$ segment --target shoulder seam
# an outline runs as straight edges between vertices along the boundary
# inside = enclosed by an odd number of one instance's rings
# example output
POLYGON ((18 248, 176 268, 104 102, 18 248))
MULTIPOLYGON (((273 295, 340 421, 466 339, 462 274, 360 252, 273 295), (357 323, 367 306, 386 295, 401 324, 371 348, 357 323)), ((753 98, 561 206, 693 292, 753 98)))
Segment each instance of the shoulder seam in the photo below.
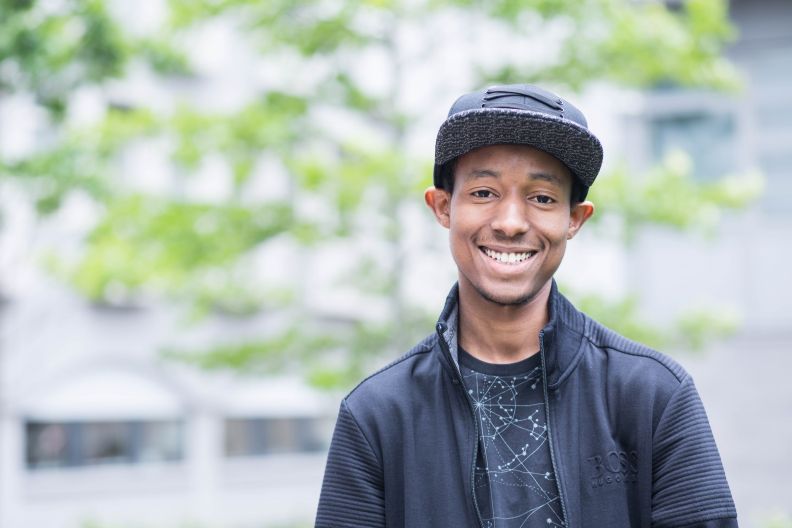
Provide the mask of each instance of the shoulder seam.
MULTIPOLYGON (((671 404, 671 401, 681 392, 688 382, 688 380, 681 380, 680 383, 674 390, 669 397, 658 418, 658 427, 662 423, 671 404)), ((653 447, 656 442, 657 432, 655 428, 652 433, 652 441, 653 447)))
POLYGON ((369 450, 376 459, 382 469, 383 463, 380 456, 373 446, 371 442, 360 425, 358 421, 348 403, 346 397, 342 401, 343 406, 345 410, 354 424, 358 431, 365 441, 367 446, 368 446, 369 450))
MULTIPOLYGON (((647 358, 652 360, 659 364, 674 376, 681 385, 689 376, 684 369, 680 368, 674 369, 672 365, 669 365, 667 360, 672 358, 657 357, 660 353, 646 346, 635 343, 636 350, 629 350, 623 347, 615 346, 612 344, 606 344, 599 342, 595 342, 589 332, 584 332, 583 337, 593 346, 597 348, 605 348, 628 355, 647 358)), ((613 331, 601 325, 587 316, 587 319, 604 330, 616 334, 613 331)), ((629 340, 618 334, 616 335, 630 344, 629 340)))
POLYGON ((345 400, 351 396, 358 388, 372 378, 419 354, 423 354, 431 351, 437 339, 436 333, 428 336, 412 349, 401 357, 395 360, 369 375, 363 379, 346 395, 345 400))

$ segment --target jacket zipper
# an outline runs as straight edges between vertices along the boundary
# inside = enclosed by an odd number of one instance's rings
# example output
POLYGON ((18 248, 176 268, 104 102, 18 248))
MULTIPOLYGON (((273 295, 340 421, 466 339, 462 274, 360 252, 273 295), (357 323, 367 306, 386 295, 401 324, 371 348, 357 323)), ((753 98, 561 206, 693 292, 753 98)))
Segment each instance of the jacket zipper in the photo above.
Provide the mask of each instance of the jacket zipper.
POLYGON ((543 388, 545 403, 545 409, 547 425, 547 432, 550 449, 551 461, 557 484, 562 513, 564 518, 564 526, 568 526, 568 516, 565 503, 564 494, 560 473, 557 465, 551 429, 550 402, 548 388, 544 346, 543 341, 544 332, 542 330, 539 335, 540 353, 540 357, 542 369, 543 388))
POLYGON ((468 404, 474 426, 475 435, 472 461, 470 482, 471 494, 475 511, 480 527, 484 528, 484 524, 481 515, 476 495, 475 486, 475 466, 478 453, 479 439, 480 435, 479 431, 478 422, 475 413, 472 399, 465 389, 461 372, 451 356, 447 343, 442 335, 442 332, 438 332, 441 346, 453 365, 458 384, 463 393, 468 404))

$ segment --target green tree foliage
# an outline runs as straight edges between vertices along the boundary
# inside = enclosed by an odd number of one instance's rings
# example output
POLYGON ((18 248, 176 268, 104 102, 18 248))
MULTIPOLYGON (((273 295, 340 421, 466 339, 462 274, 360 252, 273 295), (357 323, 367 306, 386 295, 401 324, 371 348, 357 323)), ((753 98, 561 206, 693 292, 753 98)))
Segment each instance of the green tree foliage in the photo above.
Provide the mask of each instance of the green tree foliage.
MULTIPOLYGON (((93 302, 131 302, 148 297, 181 301, 196 315, 220 311, 241 316, 272 309, 290 315, 291 323, 256 340, 233 341, 198 351, 171 350, 167 353, 205 366, 260 370, 298 369, 320 386, 344 385, 387 357, 393 357, 431 329, 431 318, 405 294, 405 205, 420 200, 420 190, 430 183, 431 161, 410 154, 409 141, 420 114, 404 103, 404 88, 421 68, 438 67, 431 48, 441 39, 428 28, 457 27, 456 39, 494 48, 493 35, 522 52, 469 60, 475 86, 498 81, 539 81, 576 91, 598 81, 635 88, 684 87, 734 89, 738 79, 720 52, 732 35, 724 0, 689 0, 673 11, 661 2, 525 0, 330 1, 326 0, 170 0, 166 25, 144 39, 126 36, 100 0, 66 1, 55 14, 33 1, 0 1, 0 93, 32 93, 58 124, 56 139, 23 159, 0 160, 0 174, 26 187, 41 214, 56 212, 69 193, 83 193, 101 205, 101 217, 86 239, 85 252, 76 260, 53 259, 51 267, 93 302), (88 128, 65 121, 70 96, 78 87, 124 76, 131 62, 144 63, 163 79, 191 77, 189 40, 217 20, 236 29, 273 81, 262 83, 258 96, 229 111, 211 111, 185 102, 167 111, 109 105, 103 119, 88 128), (387 316, 330 324, 311 317, 304 309, 305 293, 296 285, 263 285, 253 256, 283 238, 315 248, 352 240, 357 268, 350 271, 351 282, 387 305, 387 316), (147 192, 119 176, 119 162, 131 144, 162 146, 173 185, 167 191, 147 192), (188 190, 196 173, 218 159, 227 170, 216 173, 232 191, 220 200, 195 199, 188 190), (286 197, 254 197, 253 184, 276 173, 287 174, 290 187, 286 197), (385 89, 371 89, 360 66, 373 53, 389 80, 385 89), (388 259, 370 258, 366 240, 381 241, 388 259), (348 128, 317 118, 329 111, 348 128), (531 39, 543 41, 540 57, 531 39), (316 203, 322 207, 300 208, 300 203, 316 203)), ((640 179, 619 168, 601 178, 594 198, 620 222, 626 242, 639 226, 660 224, 677 229, 712 223, 721 209, 742 207, 752 195, 735 192, 735 179, 699 184, 680 155, 640 179)), ((635 316, 635 300, 610 303, 583 296, 585 308, 627 334, 659 343, 661 332, 648 330, 635 316)), ((707 318, 697 318, 687 333, 700 339, 707 318)))
POLYGON ((792 519, 787 515, 780 514, 776 515, 769 519, 763 525, 764 528, 788 528, 792 527, 792 519))
POLYGON ((128 51, 115 23, 109 16, 103 2, 92 0, 66 2, 63 8, 54 10, 32 0, 3 0, 0 4, 0 61, 4 67, 0 71, 0 91, 27 91, 56 116, 61 118, 66 108, 68 96, 76 87, 118 75, 122 72, 128 56, 128 51))
POLYGON ((619 222, 624 242, 629 244, 640 229, 653 225, 660 225, 679 230, 695 230, 710 234, 716 228, 724 211, 742 209, 763 191, 763 179, 758 173, 728 174, 713 182, 701 182, 694 179, 693 168, 689 157, 684 151, 674 151, 646 174, 637 177, 624 167, 617 167, 604 176, 602 183, 592 187, 591 198, 604 214, 592 216, 592 225, 615 217, 619 222))

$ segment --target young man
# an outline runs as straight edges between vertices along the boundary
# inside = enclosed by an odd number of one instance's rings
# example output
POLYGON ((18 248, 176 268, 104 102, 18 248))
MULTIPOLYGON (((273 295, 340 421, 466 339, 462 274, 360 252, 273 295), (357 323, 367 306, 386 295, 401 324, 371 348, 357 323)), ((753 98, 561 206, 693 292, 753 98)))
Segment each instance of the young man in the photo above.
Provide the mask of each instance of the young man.
POLYGON ((622 337, 576 310, 557 290, 553 277, 564 255, 566 244, 592 215, 595 206, 584 199, 602 164, 602 147, 579 110, 558 96, 531 85, 508 85, 467 94, 456 100, 437 135, 434 183, 424 197, 438 222, 449 231, 451 252, 459 270, 458 284, 451 291, 434 333, 399 360, 365 380, 343 400, 329 454, 316 523, 320 527, 651 527, 721 528, 737 526, 735 508, 702 404, 689 375, 673 360, 622 337))

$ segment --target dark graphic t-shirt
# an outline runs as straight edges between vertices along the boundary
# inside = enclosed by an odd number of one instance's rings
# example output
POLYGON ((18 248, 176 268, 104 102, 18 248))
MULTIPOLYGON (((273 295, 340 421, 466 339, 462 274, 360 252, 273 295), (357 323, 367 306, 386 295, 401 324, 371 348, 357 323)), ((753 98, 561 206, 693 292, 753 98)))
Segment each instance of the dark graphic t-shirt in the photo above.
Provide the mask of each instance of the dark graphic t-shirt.
POLYGON ((482 362, 460 349, 459 354, 460 366, 466 389, 472 400, 480 431, 478 456, 475 471, 475 491, 480 513, 487 528, 520 528, 543 527, 548 528, 564 526, 559 495, 551 461, 547 432, 545 406, 539 354, 514 364, 493 364, 482 362))

